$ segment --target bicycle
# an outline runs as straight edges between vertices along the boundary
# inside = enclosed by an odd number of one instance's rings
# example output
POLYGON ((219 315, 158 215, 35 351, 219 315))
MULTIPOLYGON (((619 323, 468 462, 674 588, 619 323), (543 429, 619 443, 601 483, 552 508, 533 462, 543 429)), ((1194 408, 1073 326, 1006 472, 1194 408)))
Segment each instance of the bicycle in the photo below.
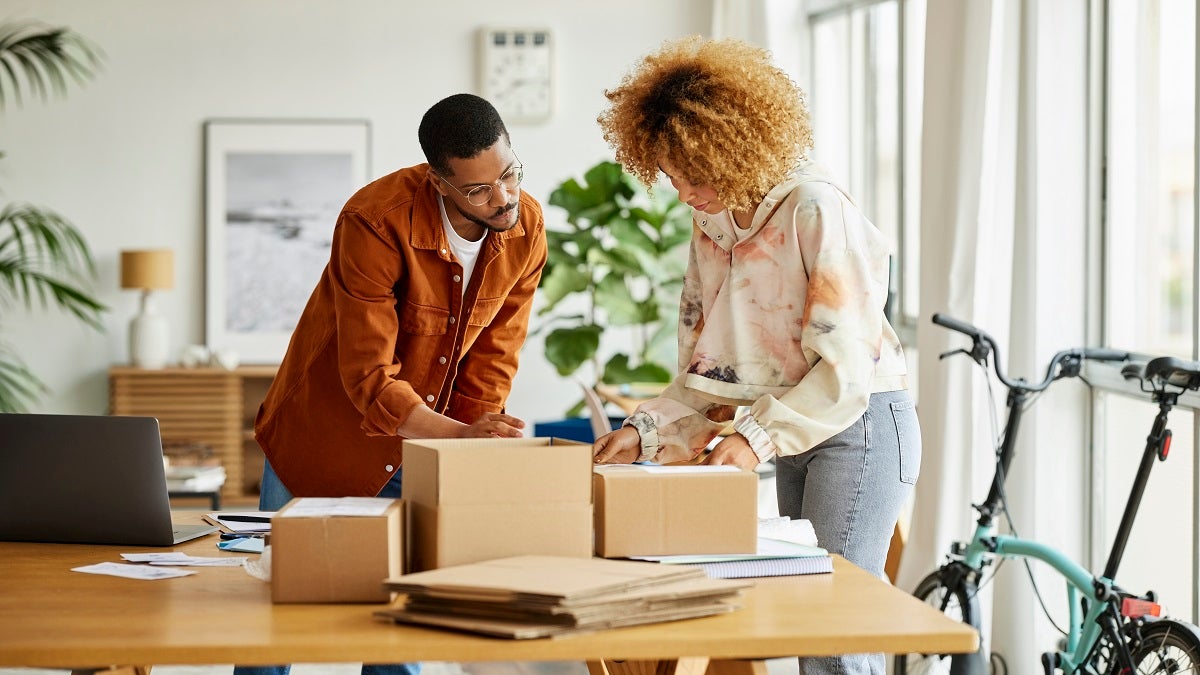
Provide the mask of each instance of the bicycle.
MULTIPOLYGON (((1083 360, 1130 362, 1131 354, 1113 349, 1075 348, 1055 353, 1041 382, 1033 383, 1005 376, 994 339, 976 326, 936 313, 932 322, 972 338, 972 347, 942 353, 940 359, 964 353, 986 370, 990 356, 997 379, 1007 388, 1007 418, 996 456, 996 469, 986 501, 972 507, 980 514, 971 540, 953 544, 944 564, 921 581, 913 595, 956 619, 980 629, 979 603, 976 597, 986 568, 1008 559, 1039 560, 1054 568, 1067 582, 1069 624, 1058 650, 1042 653, 1041 662, 1045 675, 1055 672, 1107 675, 1200 672, 1200 630, 1188 622, 1163 617, 1153 590, 1136 596, 1117 585, 1115 579, 1154 462, 1167 460, 1171 437, 1166 418, 1182 393, 1200 389, 1200 363, 1169 357, 1157 357, 1144 364, 1128 363, 1121 369, 1125 378, 1141 380, 1141 389, 1159 406, 1103 573, 1096 575, 1050 546, 1014 535, 997 534, 997 516, 1008 516, 1004 487, 1023 413, 1031 399, 1056 380, 1080 376, 1083 360)), ((973 654, 900 654, 895 657, 894 673, 948 673, 954 675, 984 675, 991 662, 981 649, 973 654)))

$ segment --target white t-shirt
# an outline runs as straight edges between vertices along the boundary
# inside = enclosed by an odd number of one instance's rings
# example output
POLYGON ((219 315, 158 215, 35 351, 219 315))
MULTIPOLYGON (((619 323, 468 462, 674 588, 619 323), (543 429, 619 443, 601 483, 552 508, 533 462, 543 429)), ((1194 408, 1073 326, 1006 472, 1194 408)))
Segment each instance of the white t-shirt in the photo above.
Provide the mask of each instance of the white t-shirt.
POLYGON ((473 273, 473 269, 487 232, 478 241, 472 241, 465 239, 458 234, 449 221, 442 196, 438 195, 439 210, 446 236, 453 254, 463 267, 463 277, 460 292, 465 295, 465 290, 469 284, 473 273))

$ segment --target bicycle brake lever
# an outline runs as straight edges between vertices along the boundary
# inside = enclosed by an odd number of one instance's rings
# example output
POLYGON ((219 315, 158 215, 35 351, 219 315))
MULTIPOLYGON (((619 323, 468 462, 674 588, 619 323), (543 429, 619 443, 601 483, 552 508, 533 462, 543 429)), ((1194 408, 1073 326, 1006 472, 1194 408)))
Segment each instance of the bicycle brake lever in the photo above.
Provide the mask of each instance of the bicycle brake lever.
POLYGON ((966 349, 958 349, 952 350, 944 352, 939 355, 939 360, 961 353, 966 354, 971 354, 966 349))

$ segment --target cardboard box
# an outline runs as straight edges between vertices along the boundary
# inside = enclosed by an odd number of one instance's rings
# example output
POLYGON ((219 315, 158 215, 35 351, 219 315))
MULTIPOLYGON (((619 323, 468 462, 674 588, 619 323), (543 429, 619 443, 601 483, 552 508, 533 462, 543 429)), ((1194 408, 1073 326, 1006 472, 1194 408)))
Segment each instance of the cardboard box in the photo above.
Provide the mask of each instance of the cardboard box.
POLYGON ((404 574, 405 504, 403 500, 370 498, 310 499, 297 498, 292 500, 271 519, 271 590, 273 603, 337 603, 350 602, 381 603, 390 601, 394 595, 383 584, 384 579, 404 574), (365 510, 355 506, 369 507, 365 511, 378 515, 347 515, 365 510))
POLYGON ((592 456, 591 445, 554 438, 525 438, 521 439, 474 439, 410 440, 404 442, 402 492, 409 507, 412 530, 409 570, 420 571, 520 555, 550 555, 591 558, 593 548, 591 476, 592 456))
POLYGON ((607 465, 594 467, 596 554, 603 557, 704 554, 755 553, 757 544, 757 507, 758 475, 732 467, 708 466, 607 465))

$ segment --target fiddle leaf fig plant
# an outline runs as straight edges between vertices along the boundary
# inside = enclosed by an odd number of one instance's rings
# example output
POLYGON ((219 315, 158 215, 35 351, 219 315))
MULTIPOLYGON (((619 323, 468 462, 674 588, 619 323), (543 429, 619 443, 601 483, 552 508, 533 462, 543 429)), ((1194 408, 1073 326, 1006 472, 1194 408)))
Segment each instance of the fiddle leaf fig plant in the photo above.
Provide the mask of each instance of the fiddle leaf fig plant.
MULTIPOLYGON (((16 304, 27 308, 56 306, 96 329, 102 329, 100 317, 106 309, 91 293, 88 287, 95 274, 94 260, 84 237, 70 222, 54 212, 31 205, 0 202, 0 311, 0 316, 11 315, 8 310, 16 304)), ((65 95, 69 79, 81 83, 92 76, 99 63, 97 51, 82 37, 68 29, 49 27, 30 22, 0 23, 0 110, 11 104, 22 105, 22 90, 43 101, 52 94, 65 95)), ((9 345, 0 342, 0 412, 21 412, 48 390, 9 345)))
POLYGON ((691 212, 668 186, 648 191, 615 162, 603 161, 585 171, 582 181, 571 178, 559 184, 549 197, 549 204, 566 212, 566 230, 547 230, 549 249, 547 265, 540 284, 545 302, 538 315, 546 319, 539 330, 551 328, 544 341, 546 358, 564 378, 572 376, 587 363, 592 363, 595 379, 610 384, 638 382, 669 382, 675 369, 674 352, 679 294, 686 263, 686 244, 691 235, 691 212), (602 337, 612 329, 623 329, 630 335, 628 347, 599 364, 602 337))

